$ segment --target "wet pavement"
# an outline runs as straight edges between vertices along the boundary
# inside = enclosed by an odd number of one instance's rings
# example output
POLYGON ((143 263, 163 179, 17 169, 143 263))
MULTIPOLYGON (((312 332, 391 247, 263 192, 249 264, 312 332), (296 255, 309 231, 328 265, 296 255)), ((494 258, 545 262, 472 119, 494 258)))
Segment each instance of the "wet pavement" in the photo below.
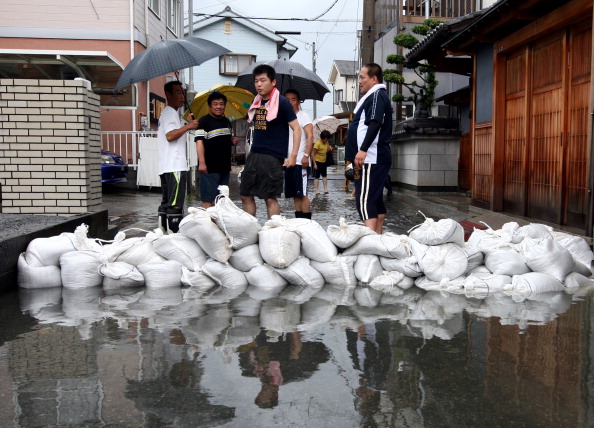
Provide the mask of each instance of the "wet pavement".
MULTIPOLYGON (((251 286, 237 293, 222 289, 200 294, 194 287, 144 288, 106 292, 100 286, 75 291, 63 287, 8 292, 0 302, 0 427, 316 427, 586 427, 594 425, 594 341, 592 325, 592 291, 588 288, 514 298, 498 293, 476 297, 412 288, 398 296, 384 294, 377 306, 362 306, 341 298, 339 291, 328 287, 306 300, 289 288, 265 290, 251 286)), ((397 190, 388 197, 389 213, 385 229, 401 234, 425 220, 417 211, 435 219, 504 221, 494 215, 469 207, 464 196, 415 195, 397 190)), ((103 198, 114 228, 153 230, 160 193, 147 191, 106 193, 103 198)), ((357 222, 353 198, 344 189, 344 181, 337 173, 330 182, 330 193, 312 198, 313 218, 325 228, 342 218, 357 222)), ((282 213, 292 218, 290 201, 281 201, 282 213)), ((231 182, 231 198, 238 204, 236 180, 231 182)), ((265 207, 259 202, 258 217, 264 223, 265 207)))

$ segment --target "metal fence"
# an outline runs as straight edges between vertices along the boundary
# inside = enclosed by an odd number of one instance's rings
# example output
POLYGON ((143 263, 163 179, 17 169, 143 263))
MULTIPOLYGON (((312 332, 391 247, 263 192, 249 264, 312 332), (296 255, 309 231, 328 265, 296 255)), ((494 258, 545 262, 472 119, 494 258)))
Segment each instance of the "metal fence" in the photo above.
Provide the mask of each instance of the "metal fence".
POLYGON ((119 154, 129 166, 131 169, 138 169, 139 149, 139 139, 142 137, 156 137, 158 132, 152 131, 129 131, 125 132, 121 131, 105 131, 101 133, 102 149, 110 151, 119 154))

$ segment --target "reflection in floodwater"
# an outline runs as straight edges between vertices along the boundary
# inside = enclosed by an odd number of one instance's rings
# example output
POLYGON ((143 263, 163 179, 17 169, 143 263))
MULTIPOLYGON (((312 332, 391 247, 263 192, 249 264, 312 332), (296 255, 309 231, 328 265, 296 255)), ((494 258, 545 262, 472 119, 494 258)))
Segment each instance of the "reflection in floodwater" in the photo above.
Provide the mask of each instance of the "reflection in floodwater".
MULTIPOLYGON (((191 288, 133 289, 109 295, 100 288, 73 290, 59 288, 20 290, 18 298, 23 315, 10 314, 10 325, 20 335, 6 338, 0 348, 1 391, 0 426, 35 427, 48 426, 197 427, 226 426, 388 427, 397 426, 436 427, 478 427, 486 420, 493 427, 523 426, 527 427, 592 426, 594 422, 588 399, 592 391, 589 289, 581 289, 574 293, 544 293, 517 300, 499 293, 480 298, 412 288, 400 296, 383 295, 377 307, 338 304, 330 289, 306 299, 285 289, 266 293, 249 288, 237 296, 220 289, 204 295, 191 288)), ((9 312, 1 311, 3 324, 9 312)), ((8 297, 2 305, 11 306, 8 297)))

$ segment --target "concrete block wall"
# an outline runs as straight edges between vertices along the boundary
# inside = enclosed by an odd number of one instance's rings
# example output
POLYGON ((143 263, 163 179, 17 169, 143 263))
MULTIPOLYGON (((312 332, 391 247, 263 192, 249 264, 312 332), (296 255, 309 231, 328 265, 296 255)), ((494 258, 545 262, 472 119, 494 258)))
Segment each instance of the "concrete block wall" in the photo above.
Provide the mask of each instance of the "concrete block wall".
POLYGON ((398 136, 396 142, 392 144, 393 162, 391 174, 392 181, 401 186, 412 190, 425 191, 456 191, 458 183, 459 137, 452 137, 440 135, 413 135, 398 136))
POLYGON ((99 97, 91 91, 89 81, 79 80, 0 79, 0 163, 1 213, 59 215, 66 216, 100 210, 102 190, 101 186, 100 127, 99 97))

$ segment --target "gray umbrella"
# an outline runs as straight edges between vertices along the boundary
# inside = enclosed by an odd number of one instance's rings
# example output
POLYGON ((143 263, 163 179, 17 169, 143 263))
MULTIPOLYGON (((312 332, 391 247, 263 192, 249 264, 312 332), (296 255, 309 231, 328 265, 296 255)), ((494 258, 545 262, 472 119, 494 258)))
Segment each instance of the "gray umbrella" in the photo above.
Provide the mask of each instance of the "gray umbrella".
POLYGON ((198 66, 208 60, 217 57, 230 51, 220 45, 205 39, 194 37, 162 40, 134 57, 123 71, 114 89, 116 90, 138 82, 147 81, 153 78, 194 66, 198 66))
POLYGON ((254 84, 254 80, 252 76, 252 71, 257 65, 264 64, 272 66, 276 72, 277 89, 283 94, 289 89, 296 89, 299 93, 302 100, 309 99, 322 101, 325 94, 331 92, 319 76, 299 63, 277 59, 277 60, 255 63, 248 67, 239 74, 235 86, 246 89, 255 94, 257 94, 254 84))

